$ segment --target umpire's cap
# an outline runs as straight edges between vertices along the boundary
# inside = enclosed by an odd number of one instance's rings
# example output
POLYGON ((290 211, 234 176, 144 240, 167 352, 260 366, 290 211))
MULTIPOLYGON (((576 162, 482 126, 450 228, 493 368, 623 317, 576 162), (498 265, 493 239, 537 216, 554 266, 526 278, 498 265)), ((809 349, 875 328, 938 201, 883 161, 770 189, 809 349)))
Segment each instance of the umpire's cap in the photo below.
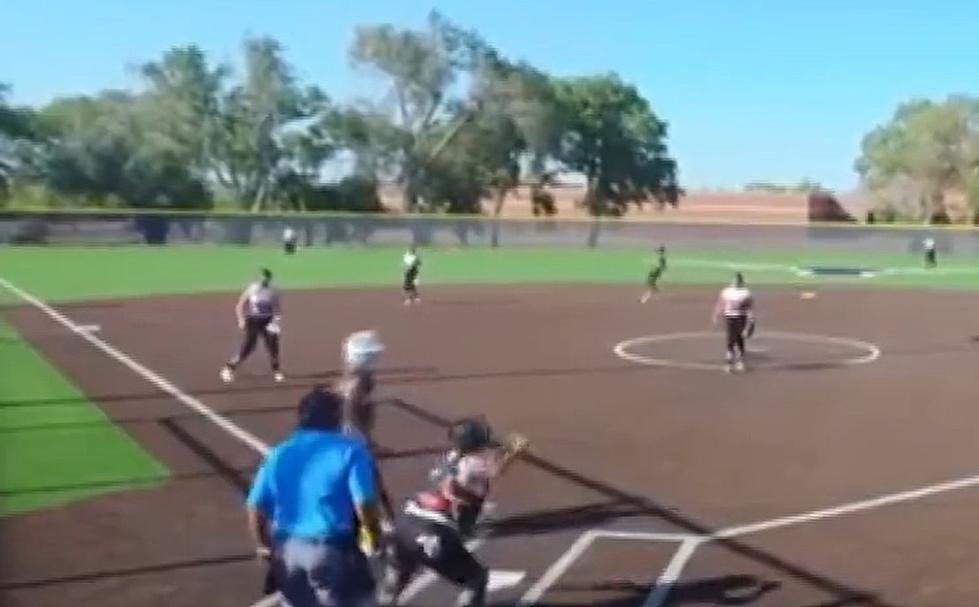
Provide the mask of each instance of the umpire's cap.
POLYGON ((338 394, 321 386, 316 386, 300 400, 298 410, 298 424, 301 428, 319 430, 338 430, 341 425, 343 413, 343 400, 338 394))

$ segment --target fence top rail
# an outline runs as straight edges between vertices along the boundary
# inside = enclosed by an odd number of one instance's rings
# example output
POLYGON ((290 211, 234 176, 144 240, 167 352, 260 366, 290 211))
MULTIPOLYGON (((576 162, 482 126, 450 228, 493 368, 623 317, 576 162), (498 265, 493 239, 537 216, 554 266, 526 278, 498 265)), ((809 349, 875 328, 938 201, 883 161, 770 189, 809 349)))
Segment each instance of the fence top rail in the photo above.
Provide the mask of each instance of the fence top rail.
POLYGON ((563 216, 533 217, 492 216, 483 214, 407 213, 394 212, 382 213, 335 212, 327 211, 291 212, 286 211, 254 212, 220 209, 202 210, 149 209, 141 208, 0 208, 0 220, 50 217, 88 219, 122 219, 141 216, 160 216, 176 218, 219 219, 246 219, 274 221, 328 219, 373 219, 383 221, 422 221, 431 220, 447 222, 470 221, 535 224, 549 222, 576 224, 604 223, 650 225, 735 226, 765 227, 828 228, 878 230, 929 230, 979 232, 979 226, 967 224, 876 223, 813 221, 760 221, 710 218, 706 217, 672 217, 666 214, 660 217, 563 216))

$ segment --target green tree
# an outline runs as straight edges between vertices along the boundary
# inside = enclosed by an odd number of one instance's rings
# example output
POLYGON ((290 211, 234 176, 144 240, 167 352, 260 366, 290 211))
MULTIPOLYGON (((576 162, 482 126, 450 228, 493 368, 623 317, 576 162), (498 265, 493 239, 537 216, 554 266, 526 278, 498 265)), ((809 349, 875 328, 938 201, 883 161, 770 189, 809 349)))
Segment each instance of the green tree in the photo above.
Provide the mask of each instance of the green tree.
POLYGON ((21 153, 22 146, 36 137, 36 122, 34 113, 30 108, 10 105, 6 99, 11 89, 9 85, 0 83, 0 199, 5 199, 9 193, 14 177, 20 166, 19 157, 21 153))
POLYGON ((593 216, 619 216, 625 213, 629 204, 641 204, 651 198, 659 205, 677 204, 681 193, 677 183, 677 164, 668 154, 666 143, 666 124, 657 117, 635 87, 624 82, 615 74, 559 79, 555 87, 563 112, 563 138, 559 157, 565 167, 583 175, 586 181, 586 195, 583 203, 593 216))
POLYGON ((277 40, 267 37, 247 38, 243 43, 243 72, 238 82, 232 82, 232 72, 225 66, 210 66, 204 53, 195 46, 179 47, 169 50, 159 61, 148 63, 141 70, 149 86, 149 97, 160 117, 160 130, 196 174, 213 181, 244 208, 256 211, 284 204, 295 204, 296 181, 306 184, 318 178, 319 169, 332 153, 332 148, 321 145, 320 137, 303 122, 323 112, 328 102, 326 96, 315 87, 304 88, 285 59, 283 48, 277 40))
POLYGON ((919 185, 921 192, 917 204, 917 218, 932 221, 947 221, 945 201, 947 192, 967 190, 969 180, 979 160, 977 141, 979 137, 979 99, 954 95, 942 102, 915 100, 901 104, 887 123, 877 126, 863 138, 860 156, 854 165, 865 185, 874 193, 885 198, 893 182, 911 182, 919 185))
POLYGON ((475 73, 471 105, 476 108, 471 127, 479 136, 473 139, 475 146, 482 150, 493 196, 493 217, 500 215, 507 196, 520 182, 522 164, 527 164, 531 180, 539 180, 548 161, 558 153, 562 127, 560 110, 552 81, 547 75, 526 64, 515 64, 502 59, 494 54, 487 54, 475 73))
POLYGON ((148 86, 147 101, 155 114, 160 135, 167 137, 176 150, 184 157, 186 162, 198 176, 206 176, 211 170, 210 148, 219 122, 221 97, 231 70, 225 66, 210 66, 204 53, 199 47, 192 46, 176 47, 164 53, 161 60, 144 64, 140 71, 148 86))
POLYGON ((402 30, 388 24, 358 27, 350 55, 356 65, 373 70, 389 83, 388 103, 379 105, 346 118, 348 123, 378 131, 367 138, 376 146, 387 146, 372 155, 374 159, 386 159, 395 165, 395 176, 403 189, 403 205, 407 212, 422 209, 422 182, 425 172, 461 128, 461 122, 451 123, 452 88, 462 74, 471 72, 479 58, 490 51, 476 34, 459 28, 434 11, 423 30, 402 30))
POLYGON ((209 205, 210 198, 203 180, 192 174, 180 149, 158 131, 155 108, 142 97, 120 91, 109 91, 94 97, 83 96, 56 100, 41 110, 38 123, 45 137, 34 163, 39 178, 55 191, 84 200, 92 204, 158 208, 197 208, 209 205))
POLYGON ((325 95, 315 87, 303 88, 297 80, 292 68, 284 58, 281 45, 272 38, 252 38, 244 42, 245 69, 242 82, 232 88, 222 97, 216 126, 208 149, 212 170, 219 182, 245 208, 255 211, 269 208, 282 200, 276 189, 283 172, 299 175, 314 175, 308 163, 325 160, 333 150, 326 148, 313 149, 320 145, 318 138, 301 123, 323 112, 328 101, 325 95), (290 153, 303 153, 300 159, 291 158, 290 153), (297 170, 303 163, 307 165, 302 172, 297 170))

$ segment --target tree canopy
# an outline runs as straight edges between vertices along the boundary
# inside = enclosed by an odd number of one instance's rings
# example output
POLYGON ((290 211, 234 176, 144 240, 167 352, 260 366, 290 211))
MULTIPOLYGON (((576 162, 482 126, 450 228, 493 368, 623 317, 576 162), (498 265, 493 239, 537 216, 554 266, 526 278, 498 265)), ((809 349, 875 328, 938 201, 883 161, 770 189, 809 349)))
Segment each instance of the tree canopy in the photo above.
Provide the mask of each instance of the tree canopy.
POLYGON ((979 163, 979 99, 965 96, 952 96, 943 101, 914 100, 901 104, 888 122, 874 128, 863 138, 860 156, 854 165, 865 185, 878 199, 886 212, 937 222, 948 220, 946 205, 948 195, 954 193, 970 196, 973 210, 979 209, 979 202, 976 198, 979 163))
POLYGON ((659 119, 635 87, 624 82, 614 74, 598 76, 562 79, 557 81, 556 89, 565 119, 564 131, 558 158, 565 166, 584 175, 587 181, 587 194, 584 203, 593 215, 622 215, 630 203, 639 204, 651 198, 660 205, 677 203, 680 193, 677 181, 677 164, 666 152, 666 124, 659 119))
POLYGON ((358 26, 349 52, 353 67, 375 77, 384 90, 374 98, 338 102, 298 76, 280 42, 270 37, 245 38, 236 67, 213 62, 202 49, 192 44, 174 47, 138 67, 139 88, 59 98, 35 111, 4 103, 6 88, 0 89, 0 138, 9 143, 0 149, 4 180, 40 187, 75 204, 170 208, 202 208, 230 203, 243 210, 349 208, 377 211, 379 184, 398 184, 404 212, 501 213, 509 194, 526 182, 544 212, 554 212, 545 190, 560 175, 584 176, 589 186, 584 205, 594 215, 621 215, 631 203, 677 204, 677 166, 666 148, 666 126, 639 91, 613 74, 557 78, 526 62, 511 60, 480 36, 433 11, 422 28, 403 28, 388 23, 358 26), (30 145, 9 145, 14 141, 30 141, 30 145))

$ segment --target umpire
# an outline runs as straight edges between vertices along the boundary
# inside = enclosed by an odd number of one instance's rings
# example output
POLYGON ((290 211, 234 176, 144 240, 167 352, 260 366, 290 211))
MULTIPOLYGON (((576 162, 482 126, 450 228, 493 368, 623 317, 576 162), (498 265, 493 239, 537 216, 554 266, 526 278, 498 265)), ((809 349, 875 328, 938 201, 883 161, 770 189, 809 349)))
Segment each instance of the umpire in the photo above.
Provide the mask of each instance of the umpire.
POLYGON ((272 575, 286 607, 367 607, 373 604, 375 584, 367 557, 358 546, 355 530, 355 517, 377 539, 380 535, 374 485, 374 466, 365 444, 341 434, 342 400, 336 393, 315 388, 300 401, 298 428, 282 442, 273 447, 258 471, 247 498, 248 523, 258 555, 270 559, 272 575))

